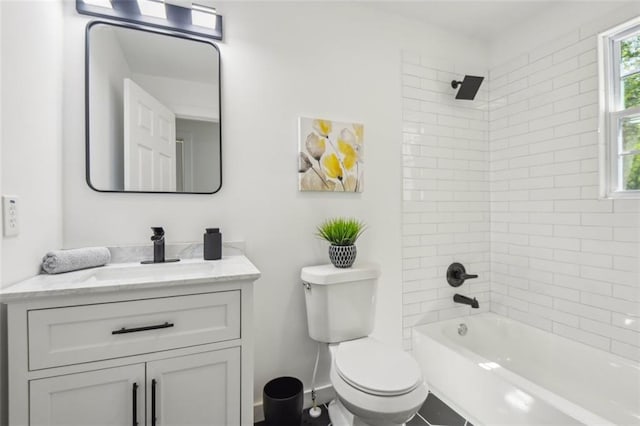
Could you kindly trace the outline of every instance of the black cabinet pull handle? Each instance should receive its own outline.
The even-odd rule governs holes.
[[[128,328],[122,327],[121,329],[112,331],[112,335],[122,334],[152,330],[167,328],[174,327],[173,323],[166,322],[163,324],[132,328]]]
[[[155,379],[152,379],[151,400],[151,424],[152,426],[156,426],[156,385],[157,383]]]
[[[132,388],[132,399],[133,403],[132,420],[132,425],[134,426],[138,426],[137,415],[137,394],[138,384],[134,382]]]

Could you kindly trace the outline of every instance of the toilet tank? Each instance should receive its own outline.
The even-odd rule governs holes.
[[[329,264],[302,268],[301,277],[304,287],[309,334],[311,338],[317,341],[329,343],[340,342],[367,336],[371,333],[374,323],[376,291],[377,287],[377,279],[380,275],[379,268],[376,264],[364,264],[348,268],[337,268]]]

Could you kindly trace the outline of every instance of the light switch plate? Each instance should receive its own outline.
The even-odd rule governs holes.
[[[3,224],[4,236],[7,237],[17,236],[19,233],[19,205],[17,196],[8,196],[6,195],[2,197],[3,209]]]

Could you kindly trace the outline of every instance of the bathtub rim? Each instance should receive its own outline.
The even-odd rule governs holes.
[[[427,324],[423,324],[412,327],[412,335],[413,353],[417,350],[417,339],[426,339],[464,357],[479,368],[483,368],[480,363],[496,362],[486,358],[445,335],[443,331],[447,325],[452,326],[469,320],[473,321],[474,317],[479,320],[487,318],[503,322],[511,322],[537,333],[547,333],[556,338],[570,342],[589,349],[601,352],[611,359],[636,370],[640,373],[640,363],[620,356],[550,332],[494,312],[484,312],[476,314],[461,316]],[[614,421],[592,411],[588,408],[572,401],[536,383],[522,375],[501,365],[500,368],[491,369],[492,374],[529,393],[558,410],[575,419],[585,424],[616,425]],[[436,389],[438,395],[444,395],[446,399],[450,401],[447,395],[439,390],[437,386],[434,386],[425,378],[430,388]],[[476,416],[469,416],[470,420]]]

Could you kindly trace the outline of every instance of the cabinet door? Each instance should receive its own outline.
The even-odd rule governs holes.
[[[190,425],[227,426],[240,424],[240,347],[219,350],[167,359],[147,363],[147,423],[151,426],[185,426]],[[153,422],[154,413],[157,421]]]
[[[144,363],[35,380],[29,381],[30,425],[99,426],[113,426],[144,425],[145,377],[145,369]]]

